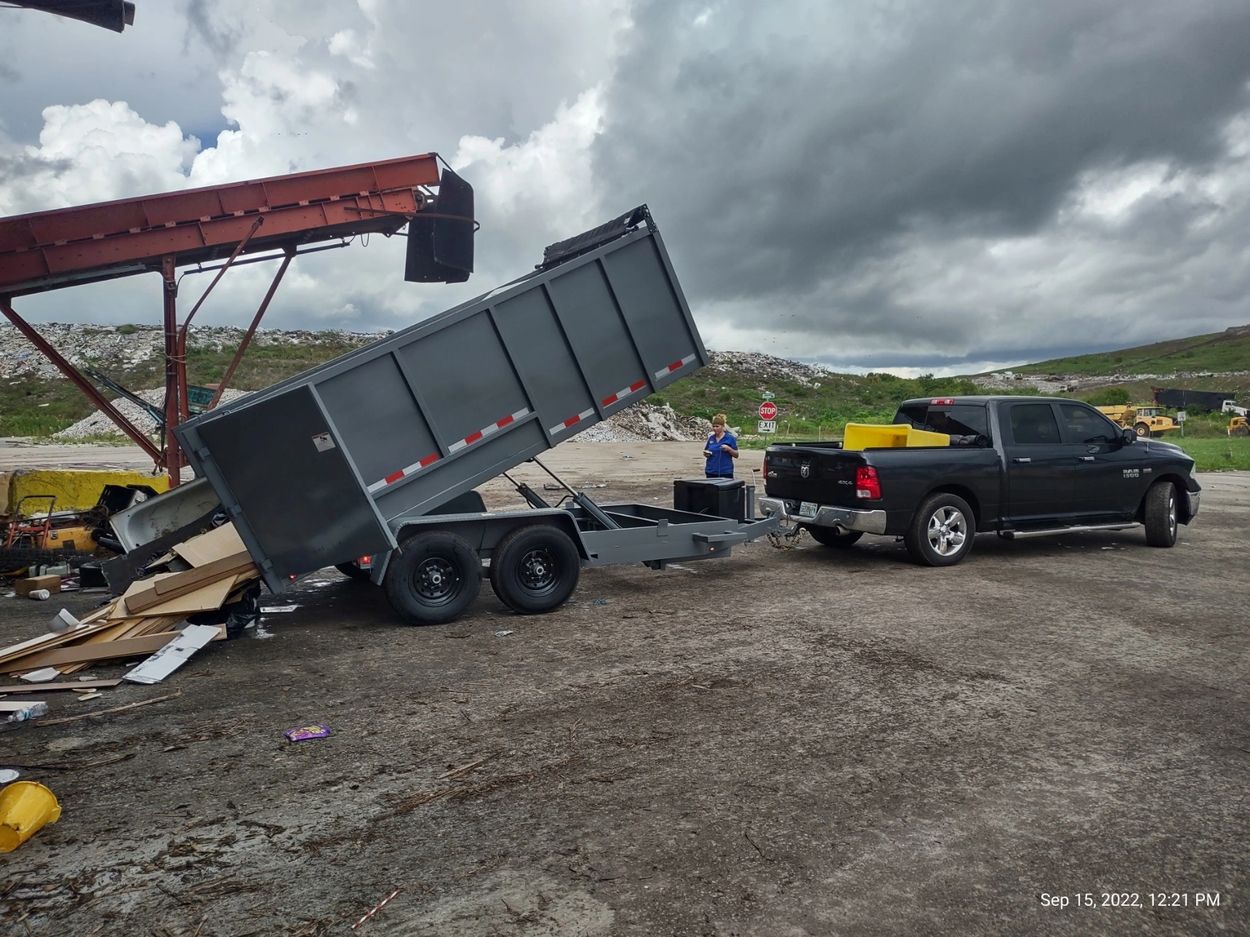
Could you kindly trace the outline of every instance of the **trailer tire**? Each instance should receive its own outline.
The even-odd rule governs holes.
[[[464,612],[478,596],[482,575],[481,562],[477,554],[462,537],[442,530],[414,534],[392,555],[383,583],[389,603],[408,623],[418,625],[439,624],[451,621]]]
[[[1154,547],[1173,547],[1177,539],[1177,504],[1176,491],[1172,483],[1167,481],[1159,481],[1146,492],[1143,517],[1147,544]]]
[[[554,526],[543,524],[535,524],[518,528],[504,538],[492,555],[490,567],[490,579],[493,590],[502,602],[519,614],[548,613],[563,604],[575,589],[580,575],[581,559],[576,546],[568,535]]]
[[[359,581],[368,581],[370,578],[370,572],[359,567],[353,560],[345,563],[335,564],[335,568],[346,577],[350,580]]]
[[[863,531],[841,531],[833,527],[815,526],[807,526],[806,529],[813,539],[823,546],[842,549],[850,548],[863,537]]]
[[[925,500],[915,514],[904,536],[905,545],[913,560],[921,565],[938,567],[955,565],[961,561],[971,549],[975,535],[975,515],[965,500],[953,494],[940,492]]]

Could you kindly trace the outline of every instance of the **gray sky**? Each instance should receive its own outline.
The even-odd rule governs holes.
[[[1250,4],[1233,0],[1053,0],[1047,3],[895,0],[867,3],[640,0],[437,4],[407,0],[138,0],[136,24],[121,35],[30,11],[0,9],[0,215],[436,150],[475,184],[480,224],[477,274],[461,288],[405,284],[400,238],[299,259],[265,320],[272,327],[396,329],[530,269],[544,247],[645,201],[652,206],[708,346],[820,361],[844,369],[959,372],[1221,329],[1250,320]],[[37,321],[158,322],[159,281],[148,276],[21,299],[19,309]],[[251,267],[229,275],[196,321],[241,324],[249,320],[272,271]],[[187,308],[205,277],[183,281]]]

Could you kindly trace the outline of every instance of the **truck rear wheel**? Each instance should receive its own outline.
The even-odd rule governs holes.
[[[912,558],[919,564],[938,567],[955,565],[961,561],[971,548],[975,534],[975,516],[966,501],[951,493],[938,493],[925,500],[915,515],[904,537],[905,544]]]
[[[842,531],[836,528],[820,526],[807,526],[806,529],[815,541],[826,547],[839,548],[849,548],[859,541],[864,534],[860,531]]]
[[[481,562],[477,554],[464,539],[452,533],[434,531],[418,533],[408,538],[394,554],[387,569],[383,582],[389,603],[408,623],[420,625],[445,623],[456,618],[468,608],[478,595],[482,575]]]
[[[1175,489],[1171,482],[1161,481],[1152,486],[1146,494],[1144,508],[1144,524],[1147,544],[1156,547],[1172,547],[1176,544],[1178,520]]]
[[[548,612],[562,605],[573,592],[579,580],[581,561],[578,551],[571,538],[558,528],[543,523],[519,528],[508,535],[493,553],[490,566],[490,579],[492,587],[499,599],[517,613],[528,614]]]

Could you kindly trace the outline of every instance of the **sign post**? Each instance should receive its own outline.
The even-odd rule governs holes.
[[[759,434],[767,434],[776,432],[776,418],[778,414],[778,409],[777,405],[767,398],[759,405],[758,412],[760,418],[758,423],[757,430]]]

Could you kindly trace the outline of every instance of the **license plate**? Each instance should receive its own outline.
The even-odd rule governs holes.
[[[800,507],[799,516],[813,518],[817,515],[818,506],[816,503],[810,502],[801,502]]]

